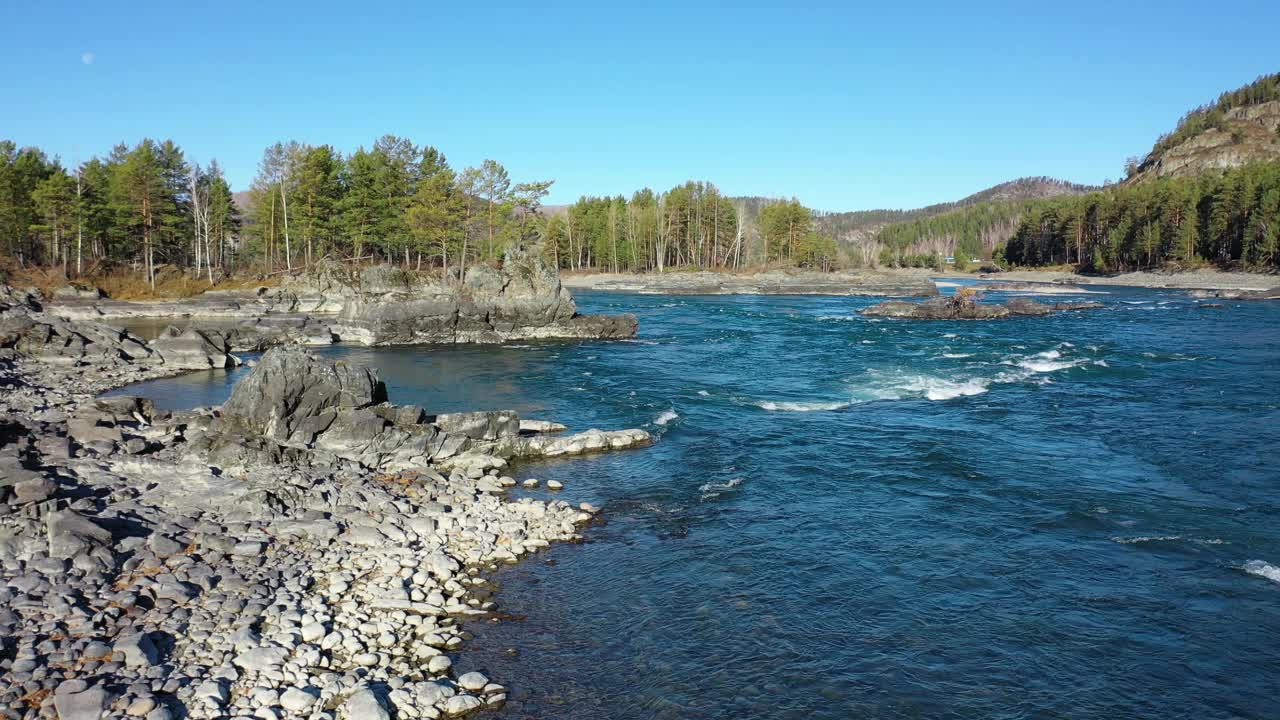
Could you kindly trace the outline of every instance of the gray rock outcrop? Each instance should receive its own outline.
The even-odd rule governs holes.
[[[299,346],[282,346],[267,352],[249,375],[239,382],[216,420],[192,446],[225,465],[248,466],[288,458],[294,462],[328,463],[349,462],[369,469],[395,470],[437,463],[452,467],[491,469],[504,466],[509,458],[570,455],[644,446],[653,440],[644,430],[603,431],[591,430],[572,435],[552,437],[522,430],[518,414],[510,411],[491,411],[428,416],[421,407],[388,403],[385,387],[373,371],[322,360]]]
[[[171,326],[159,337],[150,343],[151,349],[159,354],[163,363],[175,369],[189,370],[232,367],[239,364],[239,360],[229,353],[231,349],[225,336],[215,331],[202,331],[191,327],[183,331]]]
[[[336,323],[341,337],[371,345],[426,343],[490,343],[521,339],[556,338],[592,338],[611,339],[633,337],[638,326],[633,314],[599,316],[578,314],[572,297],[562,285],[557,271],[544,260],[537,246],[517,245],[507,251],[500,269],[480,265],[470,268],[461,286],[445,281],[417,282],[414,278],[385,270],[380,273],[363,272],[359,289],[348,293]],[[323,276],[325,284],[336,281],[330,276]]]

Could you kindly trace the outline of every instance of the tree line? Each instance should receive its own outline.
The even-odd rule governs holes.
[[[295,269],[326,255],[356,260],[387,260],[422,269],[424,262],[461,277],[469,262],[495,260],[513,240],[541,227],[540,207],[552,184],[551,180],[513,183],[507,170],[497,161],[485,160],[478,166],[455,171],[438,148],[418,145],[405,138],[386,134],[367,149],[362,147],[346,157],[328,145],[313,146],[294,142],[274,144],[265,151],[248,197],[252,220],[246,230],[246,248],[271,268]]]
[[[1034,203],[1024,214],[1006,244],[997,251],[1009,263],[1028,266],[1074,263],[1085,269],[1102,272],[1126,271],[1155,267],[1167,262],[1192,264],[1208,262],[1226,266],[1237,265],[1265,269],[1280,268],[1280,163],[1253,163],[1222,172],[1182,178],[1161,178],[1138,184],[1115,186],[1084,196],[1044,200]]]
[[[146,139],[132,147],[120,145],[71,169],[36,147],[19,148],[13,141],[0,141],[0,231],[6,256],[20,266],[60,267],[68,277],[84,274],[88,265],[106,262],[136,266],[154,288],[157,265],[172,264],[214,281],[215,274],[246,270],[267,274],[304,267],[325,256],[364,260],[393,260],[421,267],[424,259],[460,275],[470,261],[496,259],[510,242],[540,222],[540,205],[552,181],[513,183],[506,169],[493,159],[455,173],[441,151],[390,134],[346,156],[331,146],[284,142],[269,146],[264,153],[244,207],[240,208],[216,160],[204,165],[188,161],[176,142]]]
[[[625,271],[660,271],[673,267],[726,270],[768,263],[830,269],[839,259],[834,239],[818,230],[814,213],[795,200],[729,199],[712,183],[691,181],[661,193],[645,188],[629,197],[584,197],[569,207],[547,211],[541,207],[553,181],[513,182],[504,166],[492,159],[456,172],[439,149],[389,134],[347,155],[330,146],[281,141],[265,149],[250,189],[238,202],[215,160],[203,165],[188,160],[176,142],[147,139],[69,168],[37,148],[0,143],[0,229],[7,258],[21,266],[60,267],[69,278],[106,263],[136,267],[154,288],[156,268],[168,264],[207,278],[243,271],[267,274],[306,267],[323,257],[360,261],[392,261],[418,268],[429,265],[461,278],[469,263],[495,260],[518,237],[539,236],[550,259],[562,268]]]
[[[557,265],[567,269],[591,269],[615,272],[661,272],[673,267],[715,270],[734,270],[763,263],[829,269],[837,260],[835,240],[816,231],[813,212],[794,199],[757,202],[756,198],[728,198],[710,182],[690,181],[661,193],[645,188],[627,197],[586,197],[548,218],[545,229],[546,245]]]
[[[236,234],[240,222],[231,192],[216,161],[205,166],[187,161],[181,149],[171,141],[159,142],[147,139],[134,146],[117,145],[104,157],[95,157],[70,169],[38,148],[20,148],[12,141],[0,141],[0,231],[6,255],[19,265],[60,266],[66,275],[83,274],[87,264],[109,261],[128,262],[142,268],[153,284],[157,262],[178,262],[211,276],[215,267],[224,266],[230,239]]]

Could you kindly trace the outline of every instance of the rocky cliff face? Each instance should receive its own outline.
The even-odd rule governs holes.
[[[1271,101],[1266,103],[1234,108],[1226,112],[1221,128],[1209,128],[1166,150],[1147,158],[1127,182],[1138,183],[1154,178],[1192,176],[1209,171],[1227,169],[1258,161],[1280,161],[1280,101]]]

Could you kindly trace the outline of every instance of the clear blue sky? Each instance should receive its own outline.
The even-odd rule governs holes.
[[[555,178],[552,203],[570,202],[581,194],[627,194],[643,185],[664,189],[690,178],[712,180],[728,194],[794,195],[810,206],[830,210],[907,207],[949,200],[1013,177],[1044,174],[1092,184],[1120,176],[1124,158],[1142,153],[1189,108],[1280,67],[1280,2],[883,3],[793,3],[701,5],[653,2],[500,3],[211,3],[13,2],[6,6],[0,64],[0,137],[39,146],[71,163],[147,136],[175,139],[193,160],[219,159],[236,190],[249,185],[264,146],[280,139],[332,144],[346,152],[390,132],[441,148],[457,168],[497,158],[516,180]]]

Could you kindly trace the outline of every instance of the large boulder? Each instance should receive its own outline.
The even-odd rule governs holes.
[[[41,307],[41,297],[38,291],[25,288],[14,288],[8,285],[0,284],[0,314],[14,308],[25,311],[39,311]]]
[[[283,346],[270,350],[247,377],[237,385],[216,423],[194,449],[208,452],[215,461],[228,465],[244,465],[281,460],[318,462],[349,461],[366,467],[387,469],[421,466],[464,450],[469,440],[464,434],[450,435],[428,421],[421,407],[387,404],[385,387],[373,371],[321,360],[298,346]]]
[[[371,370],[357,368],[341,363],[324,362],[298,346],[281,346],[266,353],[251,373],[238,383],[222,410],[222,420],[252,434],[263,436],[285,445],[306,446],[331,425],[338,414],[372,406],[386,401],[386,389]]]

